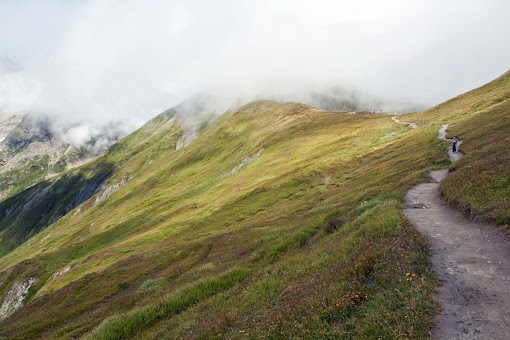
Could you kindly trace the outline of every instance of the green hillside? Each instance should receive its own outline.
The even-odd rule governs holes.
[[[508,123],[508,73],[495,82],[430,110],[400,119],[421,123],[417,130],[394,122],[388,116],[368,113],[349,114],[319,110],[302,104],[258,101],[222,116],[211,125],[203,124],[201,133],[189,146],[176,150],[175,145],[184,133],[169,111],[159,116],[144,127],[112,146],[104,157],[79,169],[87,179],[95,175],[98,164],[111,164],[114,169],[108,184],[122,183],[105,200],[98,200],[102,191],[0,259],[0,293],[4,300],[15,283],[32,282],[22,308],[0,322],[0,336],[11,339],[43,338],[56,339],[84,336],[100,339],[137,338],[283,338],[384,338],[427,338],[437,306],[432,300],[437,283],[429,267],[427,242],[402,216],[403,196],[410,187],[427,180],[429,170],[448,166],[444,143],[435,138],[440,125],[450,123],[454,132],[467,141],[461,147],[467,154],[459,170],[473,165],[488,153],[476,156],[470,139],[483,141],[492,135],[494,117]],[[509,206],[496,207],[497,199],[492,207],[508,220]],[[501,168],[502,178],[509,179],[508,163]],[[499,194],[500,187],[495,186],[486,190]],[[502,124],[501,133],[509,133],[508,125]],[[468,129],[477,124],[476,136]]]
[[[477,89],[452,99],[430,110],[407,116],[408,120],[422,123],[435,121],[445,124],[449,123],[448,137],[456,136],[465,141],[460,148],[467,155],[451,166],[451,175],[441,183],[441,191],[445,195],[446,201],[460,209],[468,215],[482,221],[486,221],[506,226],[510,226],[510,70],[497,79]]]
[[[196,134],[198,129],[206,127],[217,115],[216,111],[205,106],[210,101],[208,97],[197,95],[175,107],[166,111],[149,122],[142,128],[116,145],[104,156],[79,168],[65,172],[46,181],[29,172],[24,172],[25,168],[31,169],[35,166],[32,159],[22,167],[0,175],[4,182],[11,182],[14,177],[18,183],[16,186],[19,193],[0,202],[0,257],[10,252],[29,238],[44,229],[93,196],[95,200],[88,205],[95,205],[113,193],[133,177],[143,173],[144,158],[154,157],[163,152],[173,151],[189,142]],[[36,182],[27,189],[22,189],[28,179]],[[150,144],[159,139],[156,149]]]

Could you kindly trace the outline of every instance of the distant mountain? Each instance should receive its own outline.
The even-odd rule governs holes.
[[[20,123],[25,115],[25,114],[21,113],[19,114],[10,115],[4,114],[0,114],[0,143],[4,141],[5,137]]]
[[[13,195],[45,179],[50,178],[64,171],[82,164],[104,152],[105,149],[127,133],[118,128],[118,124],[114,124],[90,131],[87,126],[78,124],[69,125],[63,125],[51,117],[41,117],[23,113],[13,115],[0,115],[0,200]],[[73,142],[74,134],[80,134],[80,143]]]
[[[382,99],[375,96],[367,95],[355,90],[345,88],[340,86],[336,86],[325,90],[319,91],[313,91],[301,97],[300,101],[322,109],[334,111],[361,111],[394,113],[396,112],[401,113],[418,112],[427,108],[423,105],[389,99]]]

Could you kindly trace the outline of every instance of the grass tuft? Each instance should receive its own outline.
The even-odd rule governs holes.
[[[247,278],[251,272],[245,268],[235,268],[215,278],[204,280],[183,289],[167,297],[160,302],[136,309],[120,314],[115,315],[107,319],[94,331],[89,334],[85,339],[101,339],[103,340],[125,338],[132,336],[154,323],[156,320],[176,314],[189,307],[193,304],[226,289]]]
[[[157,278],[159,279],[148,280],[144,282],[138,290],[139,294],[140,293],[150,292],[158,289],[166,282],[166,278]]]

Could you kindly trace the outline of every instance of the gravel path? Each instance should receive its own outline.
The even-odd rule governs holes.
[[[510,239],[507,233],[467,219],[460,213],[444,205],[439,190],[439,182],[447,176],[448,169],[431,172],[430,177],[436,182],[417,185],[406,194],[406,206],[404,213],[413,224],[430,239],[432,253],[431,260],[433,267],[442,283],[437,299],[444,309],[436,318],[438,325],[432,332],[432,339],[476,339],[505,340],[510,339]],[[450,161],[454,161],[462,157],[461,152],[453,154],[449,146]],[[446,125],[440,129],[438,138],[445,140]]]

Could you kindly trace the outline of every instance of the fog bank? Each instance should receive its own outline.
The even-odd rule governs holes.
[[[22,111],[58,116],[70,122],[85,121],[102,125],[119,120],[135,128],[155,115],[196,93],[209,93],[232,98],[270,98],[298,100],[315,93],[329,93],[339,86],[384,100],[421,106],[431,106],[490,81],[509,69],[510,47],[506,42],[510,26],[510,3],[506,1],[428,1],[420,3],[405,1],[295,1],[233,1],[96,0],[71,1],[59,0],[26,0],[0,2],[0,111],[7,114]],[[79,130],[76,138],[86,132]]]

